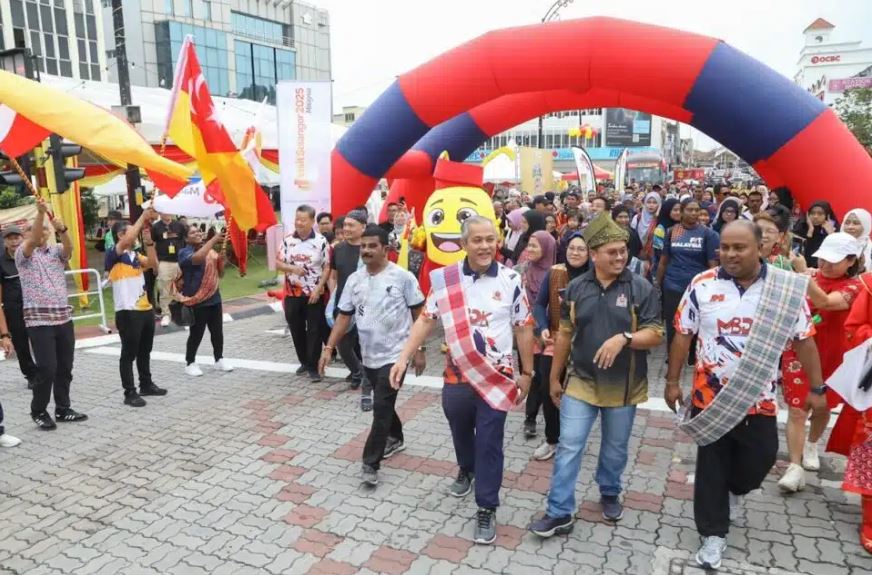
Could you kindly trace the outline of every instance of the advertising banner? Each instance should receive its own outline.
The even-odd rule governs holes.
[[[629,150],[625,148],[619,156],[615,164],[614,175],[615,188],[618,193],[623,193],[625,188],[625,183],[627,171],[627,162],[629,155]]]
[[[872,88],[872,76],[868,76],[864,77],[855,77],[843,79],[833,79],[828,82],[828,91],[832,93],[841,93],[849,89],[862,88]]]
[[[694,180],[701,181],[705,180],[705,170],[702,168],[680,168],[674,170],[674,180],[679,181],[691,179]]]
[[[202,180],[184,187],[177,195],[172,198],[164,194],[157,195],[154,200],[154,207],[159,213],[163,213],[194,218],[211,218],[224,210],[223,206],[214,200],[211,195],[205,194],[205,187]]]
[[[331,131],[331,82],[320,82],[283,81],[277,84],[277,99],[281,204],[281,217],[285,230],[293,229],[294,214],[299,204],[311,205],[317,212],[330,210],[331,187],[330,158],[332,148]]]
[[[606,117],[605,146],[625,147],[651,146],[651,114],[620,108],[607,108]]]
[[[520,177],[521,191],[534,195],[542,194],[553,189],[553,159],[549,150],[525,147],[520,149]]]
[[[596,180],[595,176],[596,172],[593,163],[584,148],[573,145],[572,149],[577,170],[580,189],[585,192],[591,191],[596,189]]]

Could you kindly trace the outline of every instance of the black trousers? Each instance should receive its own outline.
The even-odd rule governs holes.
[[[300,364],[311,371],[316,371],[322,347],[322,325],[326,323],[324,303],[320,300],[314,304],[310,304],[308,296],[287,296],[284,301],[284,307],[285,317],[290,330],[293,342]]]
[[[194,363],[199,346],[208,327],[213,348],[213,356],[216,362],[223,358],[223,308],[221,304],[202,307],[193,307],[194,323],[190,328],[189,334],[186,346],[186,361],[188,365]]]
[[[37,377],[34,387],[30,413],[37,414],[46,411],[53,392],[56,410],[62,410],[70,407],[70,387],[72,376],[75,340],[73,322],[69,321],[63,325],[28,327],[27,330],[37,368]]]
[[[761,415],[749,415],[727,434],[712,444],[698,447],[694,491],[694,513],[697,529],[700,535],[725,537],[729,529],[729,493],[743,495],[759,487],[774,464],[777,456],[778,444],[776,417]]]
[[[2,403],[0,403],[0,435],[6,434],[5,433],[4,420],[4,416],[3,412]]]
[[[554,405],[550,398],[549,390],[550,386],[550,373],[553,357],[543,354],[534,355],[535,367],[530,389],[526,400],[525,411],[527,422],[535,422],[541,405],[545,421],[545,431],[546,439],[549,444],[556,445],[559,440],[559,431],[560,427],[559,416],[559,411]]]
[[[133,372],[133,362],[136,362],[140,388],[147,387],[153,384],[150,368],[150,356],[152,349],[155,330],[155,319],[152,310],[140,311],[128,310],[116,311],[115,322],[122,344],[119,364],[122,386],[126,395],[135,392],[135,386]]]
[[[146,293],[148,301],[156,311],[160,310],[160,306],[157,303],[155,297],[155,289],[157,276],[154,270],[148,269],[143,273]]]
[[[682,299],[684,292],[666,290],[664,289],[662,294],[663,296],[662,306],[663,320],[666,326],[667,344],[667,356],[673,339],[676,332],[674,325],[675,315]],[[687,365],[694,365],[696,362],[696,346],[697,338],[695,335],[692,341],[687,360]]]
[[[398,392],[391,387],[389,381],[389,372],[394,364],[388,364],[376,369],[364,368],[367,380],[373,385],[373,421],[369,435],[365,444],[363,455],[363,463],[372,467],[377,470],[383,457],[387,439],[391,437],[401,441],[404,439],[401,421],[395,409]]]
[[[35,380],[37,373],[36,365],[31,354],[30,343],[23,315],[22,307],[4,306],[4,311],[8,327],[21,372],[28,381]]]

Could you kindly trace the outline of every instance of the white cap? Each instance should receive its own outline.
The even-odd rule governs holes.
[[[858,241],[852,236],[843,232],[836,232],[826,236],[820,248],[811,256],[834,264],[840,262],[849,256],[856,256],[859,250]]]

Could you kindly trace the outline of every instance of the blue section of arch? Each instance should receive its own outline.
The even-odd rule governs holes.
[[[461,162],[465,159],[487,138],[487,134],[481,130],[469,113],[462,113],[449,120],[438,125],[432,129],[414,145],[412,149],[426,152],[434,163],[442,151],[447,151],[451,160]]]
[[[715,47],[682,106],[693,114],[692,125],[730,149],[751,164],[768,158],[798,134],[827,108],[822,102],[789,80],[743,52],[721,42]]]

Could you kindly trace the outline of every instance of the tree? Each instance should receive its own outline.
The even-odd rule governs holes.
[[[82,215],[83,222],[86,230],[90,229],[98,222],[99,203],[98,199],[95,197],[91,188],[82,188],[80,195]]]
[[[835,105],[835,111],[861,144],[872,154],[872,88],[855,88],[846,91],[843,97],[836,100]]]
[[[18,207],[30,203],[33,199],[28,195],[22,196],[15,186],[4,186],[0,188],[0,209],[8,209]]]

